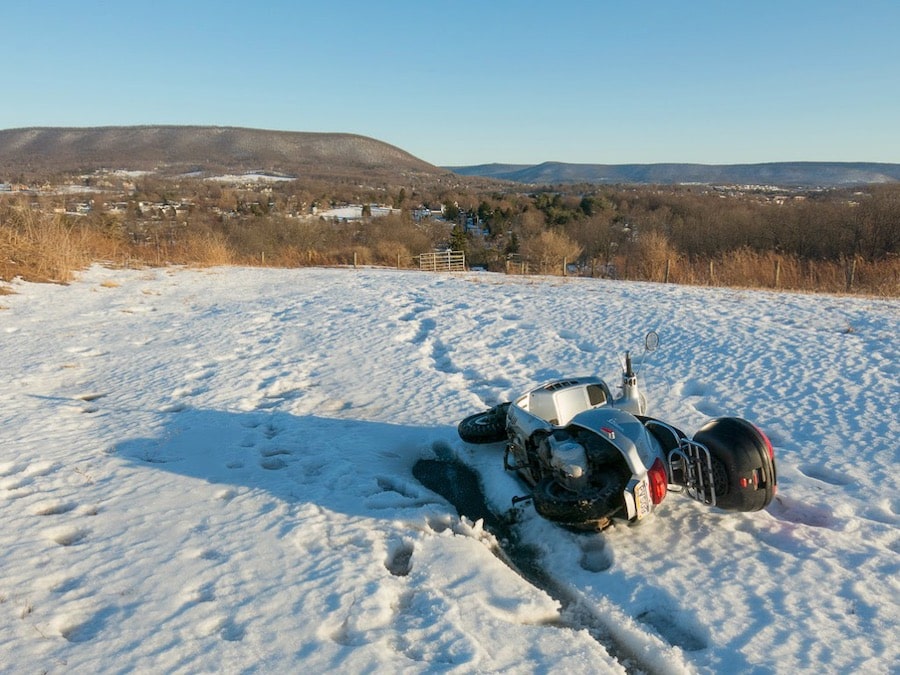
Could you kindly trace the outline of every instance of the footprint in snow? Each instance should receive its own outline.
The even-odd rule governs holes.
[[[422,306],[420,307],[416,307],[409,311],[397,317],[399,321],[409,322],[413,321],[417,319],[419,314],[425,311],[428,307]]]
[[[70,512],[76,508],[76,504],[73,502],[61,501],[50,501],[38,505],[34,511],[35,515],[44,516],[58,515]]]
[[[87,642],[97,637],[116,612],[116,608],[111,606],[89,614],[73,614],[61,617],[55,623],[55,627],[59,634],[70,643],[80,643]]]
[[[90,392],[92,393],[87,393],[76,396],[77,399],[83,401],[88,402],[92,402],[104,397],[108,395],[108,392]]]
[[[104,356],[109,352],[104,352],[91,347],[68,347],[64,351],[71,354],[94,357]]]
[[[264,448],[259,451],[262,457],[272,457],[280,455],[288,455],[292,454],[289,450],[281,448]]]
[[[575,343],[576,348],[585,353],[591,354],[599,352],[599,348],[594,344],[584,339],[578,334],[573,331],[567,330],[561,330],[558,334],[559,338]]]
[[[245,635],[245,628],[236,622],[230,617],[225,617],[221,616],[210,619],[199,626],[200,630],[204,635],[217,635],[222,639],[226,641],[233,642],[241,641]]]
[[[1,482],[0,483],[0,487],[10,492],[14,493],[34,483],[34,479],[30,477],[26,477],[12,476]],[[18,496],[25,496],[23,494]]]
[[[204,386],[197,386],[195,387],[189,386],[179,387],[173,391],[172,396],[176,398],[185,398],[197,396],[207,392],[208,388]]]
[[[83,541],[87,536],[89,532],[86,528],[82,528],[74,526],[67,526],[52,529],[48,531],[46,536],[58,545],[66,547],[75,545]]]
[[[638,614],[634,619],[650,627],[672,646],[678,647],[688,652],[700,651],[707,647],[707,641],[700,635],[700,631],[692,627],[680,617],[661,608],[653,608]]]
[[[607,570],[613,565],[613,557],[602,538],[594,536],[581,545],[582,554],[579,563],[581,568],[589,572],[599,573]]]
[[[187,589],[183,592],[183,598],[185,603],[190,605],[211,602],[215,599],[214,587],[212,583],[206,583],[198,586],[194,586]]]
[[[419,323],[417,332],[411,339],[411,343],[418,345],[423,344],[430,337],[436,326],[435,319],[422,319]]]
[[[698,380],[690,380],[680,385],[676,385],[674,389],[675,393],[685,397],[702,397],[711,396],[714,392],[713,387],[705,383]]]
[[[262,432],[265,438],[271,440],[280,433],[280,429],[272,423],[267,423]]]
[[[806,464],[799,467],[799,471],[807,477],[832,485],[841,487],[850,485],[854,482],[844,474],[830,469],[823,465],[819,464]]]
[[[49,461],[45,461],[43,462],[37,462],[30,465],[22,472],[24,476],[31,477],[43,477],[55,472],[59,467],[55,462]]]
[[[185,378],[190,381],[196,381],[205,380],[211,378],[215,374],[215,370],[212,368],[206,367],[193,372],[187,374]]]
[[[6,477],[18,473],[22,470],[21,466],[15,462],[5,462],[0,464],[0,477]]]
[[[227,559],[226,555],[220,551],[214,548],[196,548],[186,549],[182,551],[182,555],[189,559],[196,560],[215,561],[219,561]]]
[[[768,512],[780,520],[809,526],[834,529],[837,523],[832,511],[829,507],[795,500],[783,494],[778,494],[768,508]]]
[[[454,364],[451,357],[449,349],[440,341],[436,341],[432,347],[432,352],[431,357],[434,363],[435,370],[450,375],[460,372]]]
[[[414,550],[413,542],[403,541],[393,543],[390,549],[384,563],[386,569],[394,576],[407,576],[412,568],[412,557]]]
[[[228,489],[221,490],[216,494],[216,498],[224,502],[229,502],[235,498],[238,494],[236,490],[230,488],[226,488]]]
[[[377,491],[367,496],[365,500],[365,506],[369,509],[377,510],[382,509],[395,509],[418,508],[431,501],[419,493],[414,486],[401,480],[385,476],[377,477]]]
[[[719,417],[725,415],[725,411],[719,406],[708,400],[700,400],[693,406],[697,411],[708,417]]]
[[[260,450],[261,459],[260,460],[260,465],[263,469],[270,470],[279,470],[287,467],[287,462],[281,457],[293,454],[289,451],[282,448],[265,448]]]
[[[84,582],[84,578],[80,576],[70,576],[64,573],[44,577],[41,581],[41,585],[48,590],[54,593],[62,595],[81,588]]]

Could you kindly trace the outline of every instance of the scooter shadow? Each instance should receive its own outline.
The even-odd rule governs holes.
[[[406,509],[439,500],[412,477],[412,468],[418,460],[449,452],[449,444],[456,439],[453,427],[412,426],[308,415],[301,416],[275,411],[239,412],[186,408],[178,411],[163,414],[162,424],[152,436],[124,440],[113,448],[113,454],[134,466],[181,475],[207,483],[264,492],[285,503],[312,502],[323,508],[353,516],[377,516],[393,508]]]

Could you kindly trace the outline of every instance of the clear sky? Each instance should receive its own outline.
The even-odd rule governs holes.
[[[0,127],[189,124],[357,133],[383,140],[437,165],[557,161],[591,163],[695,162],[712,164],[779,161],[874,161],[900,163],[900,0],[596,0],[592,1],[468,0],[323,1],[285,0],[42,0],[38,2],[3,2],[0,8]]]

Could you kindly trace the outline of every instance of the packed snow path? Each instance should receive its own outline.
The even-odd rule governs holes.
[[[69,286],[14,284],[16,295],[0,296],[0,349],[6,386],[0,388],[0,539],[0,663],[12,672],[238,672],[242,671],[517,672],[889,672],[900,660],[900,500],[897,496],[900,305],[898,301],[480,274],[448,276],[378,270],[274,270],[244,269],[115,271],[94,267]],[[618,381],[617,355],[640,344],[645,330],[658,329],[663,344],[641,369],[653,414],[692,432],[713,415],[743,415],[767,430],[777,450],[780,485],[777,499],[764,513],[724,514],[671,494],[659,512],[638,527],[616,526],[601,534],[575,535],[542,520],[520,505],[516,533],[538,550],[545,571],[599,621],[621,662],[587,631],[561,619],[558,602],[514,573],[494,555],[494,539],[413,478],[412,467],[420,458],[456,458],[478,471],[492,510],[505,515],[522,486],[503,471],[501,449],[466,446],[455,435],[457,420],[555,377],[596,373]]]

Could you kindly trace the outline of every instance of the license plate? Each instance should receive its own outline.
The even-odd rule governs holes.
[[[646,481],[640,481],[635,487],[633,492],[634,496],[636,516],[638,520],[649,514],[652,509],[652,502],[650,498],[648,485]]]

